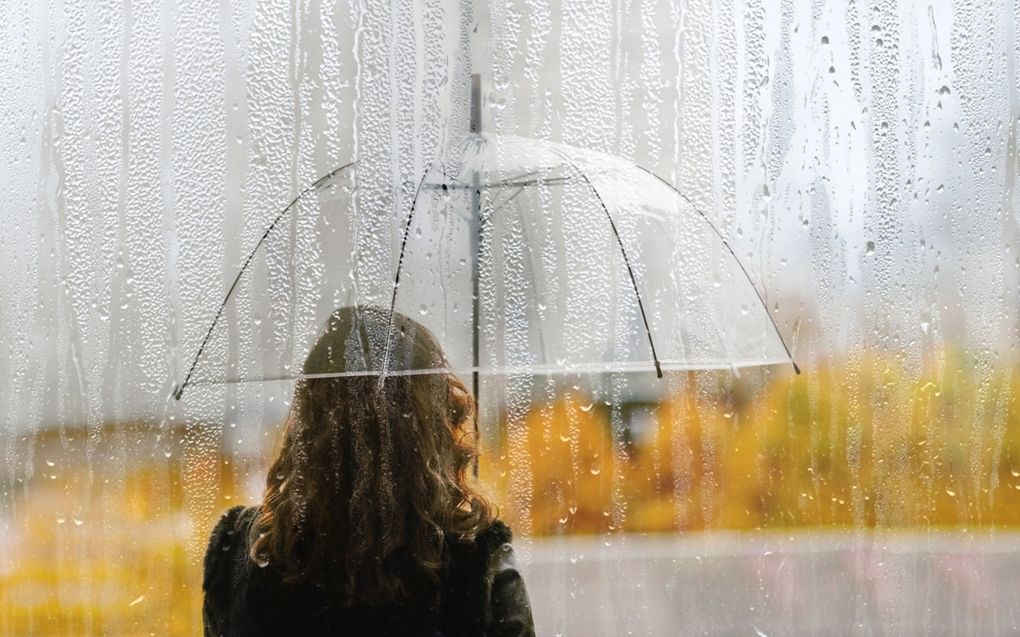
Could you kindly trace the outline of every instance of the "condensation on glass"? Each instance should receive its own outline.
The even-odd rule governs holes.
[[[0,301],[0,632],[15,634],[194,634],[200,628],[200,562],[209,530],[223,509],[257,501],[302,358],[332,310],[353,303],[399,309],[439,335],[455,372],[478,375],[484,453],[479,473],[514,529],[541,634],[1012,633],[1016,628],[1020,469],[1017,139],[1020,127],[1016,2],[830,4],[637,1],[599,5],[576,1],[312,3],[229,2],[214,9],[156,0],[150,3],[14,3],[3,8],[0,66],[7,88],[0,99]],[[494,216],[478,248],[480,326],[473,330],[471,210]],[[468,131],[472,73],[481,76],[482,132]],[[268,227],[298,197],[260,248],[228,304],[223,299]],[[215,319],[217,323],[187,391],[173,399]],[[786,346],[805,373],[795,375]]]

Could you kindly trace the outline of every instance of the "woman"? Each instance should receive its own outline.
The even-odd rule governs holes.
[[[257,507],[235,507],[225,514],[212,533],[205,560],[205,635],[415,635],[444,636],[535,635],[528,598],[510,546],[511,534],[469,479],[476,451],[473,423],[475,402],[454,374],[307,376],[379,369],[446,368],[446,360],[434,337],[422,326],[402,315],[368,307],[337,309],[303,366],[306,378],[298,382],[279,452],[269,470],[263,500]]]

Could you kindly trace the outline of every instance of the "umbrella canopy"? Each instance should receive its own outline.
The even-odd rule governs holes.
[[[666,181],[624,159],[551,142],[489,134],[471,134],[454,151],[432,163],[417,182],[409,209],[395,213],[365,208],[359,195],[359,166],[355,163],[336,169],[305,190],[275,218],[245,260],[201,344],[194,344],[175,393],[179,397],[187,385],[359,374],[456,373],[541,373],[713,369],[792,362],[789,352],[751,279],[707,214]],[[338,307],[376,307],[411,317],[435,336],[447,355],[445,365],[416,366],[389,354],[391,335],[375,351],[352,337],[360,356],[341,367],[305,365],[306,357]],[[391,272],[365,274],[358,266],[366,232],[379,230],[365,220],[388,217]]]

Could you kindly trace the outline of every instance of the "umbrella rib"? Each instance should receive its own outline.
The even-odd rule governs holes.
[[[747,270],[729,243],[709,218],[707,214],[696,205],[690,197],[681,191],[674,185],[654,172],[636,163],[631,163],[637,168],[654,178],[678,195],[700,215],[720,240],[735,261],[754,291],[773,327],[797,375],[801,374],[801,370],[793,357],[792,353],[757,287],[752,280]]]
[[[411,225],[418,200],[432,165],[431,161],[426,167],[414,195],[402,236],[400,251],[394,280],[389,319],[389,325],[387,329],[386,344],[382,371],[385,373],[388,369],[392,340],[393,318],[402,268]]]
[[[543,296],[539,289],[537,270],[531,249],[527,250],[527,257],[531,272],[531,281],[537,303],[541,305]],[[549,354],[545,338],[544,331],[540,325],[538,329],[538,333],[543,360],[548,361],[553,359]],[[523,210],[519,209],[519,217],[521,224],[521,231],[524,237],[525,245],[532,246]],[[506,205],[515,197],[523,191],[523,187],[502,205]]]
[[[520,186],[516,191],[505,200],[497,206],[496,206],[488,213],[490,217],[500,210],[506,206],[525,190],[525,186]]]
[[[225,307],[244,273],[258,250],[280,221],[304,195],[318,188],[329,179],[354,165],[357,161],[353,161],[336,168],[318,179],[299,193],[276,217],[264,232],[255,246],[248,255],[220,305],[212,322],[200,345],[193,361],[182,383],[174,387],[172,394],[176,400],[180,401],[184,390],[188,385],[199,360],[222,314]]]
[[[452,183],[436,183],[426,184],[432,190],[445,186],[452,190],[496,189],[497,188],[509,188],[529,186],[558,185],[569,181],[570,177],[555,177],[527,179],[521,180],[520,176],[510,180],[482,183],[476,186],[472,184]]]
[[[487,215],[481,219],[482,223],[486,222],[485,220],[492,217],[496,212],[510,204],[512,201],[524,191],[525,187],[523,185],[518,187],[516,191],[505,199],[502,203],[491,209]],[[532,274],[531,281],[534,292],[537,299],[541,297],[537,280],[537,274],[532,254],[528,250],[528,261]],[[543,331],[540,327],[538,331],[544,360],[551,360],[545,340]],[[521,228],[525,241],[525,245],[531,245],[527,228],[527,224],[524,218],[523,211],[520,211],[519,217],[521,222]]]
[[[643,322],[650,347],[657,377],[662,379],[663,375],[660,362],[657,355],[647,316],[636,280],[635,274],[631,266],[621,237],[612,216],[598,191],[584,172],[572,161],[561,153],[554,150],[552,151],[570,165],[583,179],[597,199],[605,214],[615,237],[629,275]]]

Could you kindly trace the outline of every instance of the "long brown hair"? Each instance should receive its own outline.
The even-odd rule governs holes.
[[[310,581],[329,591],[340,604],[437,603],[439,575],[444,562],[444,536],[472,538],[492,524],[492,508],[472,483],[470,469],[477,452],[473,421],[476,406],[469,392],[455,375],[444,372],[402,375],[356,374],[381,369],[442,369],[448,367],[438,343],[429,331],[406,316],[370,307],[337,309],[304,363],[304,378],[298,381],[277,456],[269,469],[263,501],[251,529],[250,557],[257,564],[277,569],[288,582]],[[348,374],[316,378],[314,374]]]

